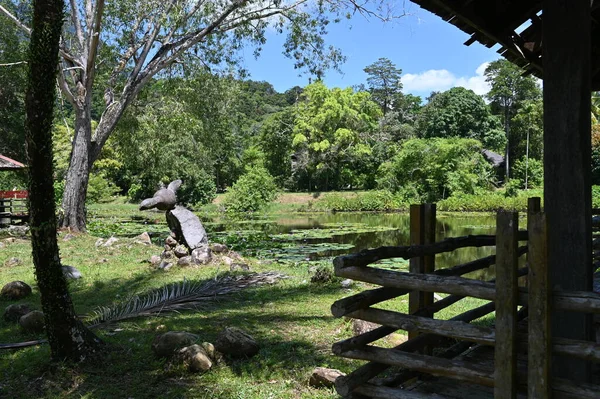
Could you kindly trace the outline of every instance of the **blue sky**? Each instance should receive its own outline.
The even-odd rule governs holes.
[[[342,73],[333,70],[327,71],[324,81],[330,87],[347,87],[366,82],[366,75],[363,71],[364,67],[374,62],[381,57],[389,58],[402,72],[403,92],[419,95],[424,98],[434,90],[446,90],[455,86],[462,86],[473,90],[479,94],[485,94],[488,89],[483,76],[484,64],[501,57],[494,50],[476,43],[468,47],[462,44],[470,37],[457,28],[414,4],[407,2],[410,15],[393,22],[384,23],[374,19],[368,20],[361,16],[355,16],[349,21],[345,21],[330,28],[326,41],[341,49],[347,60],[342,66]],[[253,80],[264,80],[273,84],[276,90],[282,92],[296,85],[305,86],[308,82],[308,76],[298,76],[298,70],[293,69],[293,62],[282,55],[284,36],[269,31],[267,42],[260,57],[254,60],[251,49],[246,50],[244,56],[244,65],[249,71]]]

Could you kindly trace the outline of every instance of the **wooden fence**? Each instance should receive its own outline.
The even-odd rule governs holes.
[[[19,222],[23,222],[28,220],[28,209],[27,204],[28,192],[20,190],[21,191],[0,191],[0,225],[10,225]]]
[[[376,329],[334,344],[332,349],[335,354],[347,358],[369,361],[346,376],[336,379],[336,389],[343,397],[370,398],[426,398],[430,395],[399,389],[399,385],[424,373],[494,387],[494,398],[515,398],[519,388],[533,398],[563,397],[600,398],[600,386],[569,381],[550,377],[550,363],[552,354],[576,357],[595,362],[600,362],[600,345],[590,342],[559,338],[552,339],[550,335],[550,309],[591,313],[600,313],[600,295],[590,292],[551,292],[546,265],[546,223],[538,198],[529,199],[527,232],[518,230],[518,213],[501,211],[497,215],[497,231],[495,236],[475,235],[447,239],[435,243],[435,205],[416,205],[411,207],[411,245],[403,247],[382,247],[336,258],[334,262],[335,275],[381,286],[337,301],[330,308],[335,317],[345,316],[380,324]],[[435,255],[461,248],[495,246],[497,254],[445,269],[435,269]],[[495,347],[494,365],[485,368],[454,358],[475,344]],[[436,320],[433,315],[466,297],[488,300],[485,304],[447,320]],[[372,344],[400,329],[409,332],[409,340],[393,348],[385,348]],[[375,262],[391,258],[410,259],[410,273],[379,268]],[[372,306],[409,294],[409,314]],[[496,279],[487,282],[461,277],[467,273],[488,268],[496,264]],[[495,311],[495,327],[479,326],[469,323]],[[527,353],[528,367],[517,370],[517,352]],[[528,317],[526,332],[518,332],[517,322]],[[527,253],[527,267],[519,269],[517,259]],[[527,276],[527,287],[518,287],[519,276]],[[433,292],[450,294],[434,302]],[[438,346],[435,357],[432,348]]]

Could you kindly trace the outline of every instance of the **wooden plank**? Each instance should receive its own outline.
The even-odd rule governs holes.
[[[516,398],[517,388],[517,350],[515,333],[517,328],[517,317],[518,279],[517,275],[518,263],[517,251],[518,213],[501,211],[497,215],[497,239],[496,254],[497,258],[496,271],[496,310],[495,333],[496,344],[495,351],[495,381],[494,398],[501,399]]]
[[[331,307],[331,311],[334,317],[342,317],[354,311],[403,295],[407,294],[411,291],[386,287],[364,291],[341,299],[334,302]],[[489,267],[495,263],[496,255],[491,255],[474,261],[448,268],[435,270],[433,274],[441,276],[458,276]],[[527,252],[527,246],[523,246],[519,248],[519,256]]]
[[[336,271],[336,275],[361,281],[396,288],[411,290],[417,289],[423,291],[438,292],[472,297],[494,301],[496,298],[495,285],[487,282],[451,276],[447,277],[432,275],[413,275],[409,273],[365,267],[346,267]],[[559,291],[552,291],[553,308],[560,310],[590,313],[600,313],[600,294],[587,291],[575,291],[571,292]],[[528,296],[526,288],[519,288],[518,304],[524,306],[528,305]]]
[[[474,366],[465,361],[445,359],[424,355],[409,353],[392,349],[387,349],[370,346],[360,349],[344,352],[343,356],[348,358],[373,361],[394,366],[398,366],[438,376],[447,376],[459,380],[466,381],[488,386],[494,386],[494,378],[492,370],[487,370],[479,366]]]
[[[346,376],[337,378],[335,385],[337,391],[340,395],[345,396],[349,394],[357,387],[375,377],[386,370],[389,366],[385,364],[375,362],[371,362],[360,367]],[[434,345],[444,338],[433,334],[422,334],[419,337],[396,346],[395,349],[405,351],[414,351],[418,350],[426,345]],[[449,319],[455,321],[461,321],[467,323],[493,312],[495,308],[493,303],[489,303]],[[336,345],[334,343],[334,352]]]
[[[405,314],[387,310],[369,308],[360,310],[349,315],[351,317],[407,331],[416,331],[436,334],[457,339],[466,340],[486,345],[494,345],[494,329],[489,327],[484,327],[458,321],[438,320],[417,316]]]
[[[425,206],[421,204],[417,205],[414,204],[410,206],[410,245],[425,245],[424,238]],[[409,313],[415,313],[424,307],[425,292],[419,291],[413,291],[409,293]],[[424,265],[425,261],[424,255],[418,257],[414,257],[409,260],[409,269],[410,273],[422,274],[425,273]],[[415,331],[410,331],[408,335],[408,340],[415,338],[419,334]]]
[[[588,291],[592,290],[591,203],[591,131],[590,120],[591,22],[589,1],[543,0],[543,39],[544,88],[544,204],[547,222],[547,241],[550,285],[554,290],[577,291]],[[590,340],[592,336],[592,318],[587,315],[562,312],[552,312],[552,331],[555,336],[579,340]],[[590,366],[583,361],[560,357],[552,361],[555,375],[580,381],[590,381]]]
[[[528,215],[529,246],[528,259],[530,274],[528,280],[529,303],[528,340],[528,395],[532,398],[544,398],[549,397],[551,376],[550,369],[551,347],[550,312],[550,293],[549,278],[547,266],[546,223],[545,215],[539,211]]]
[[[397,258],[410,259],[414,257],[431,255],[453,251],[460,248],[473,247],[494,246],[496,241],[496,237],[492,235],[470,235],[461,237],[449,238],[429,245],[413,246],[385,246],[369,250],[364,250],[359,253],[337,257],[332,261],[337,268],[352,267],[354,266],[363,267],[382,259]],[[519,231],[519,241],[527,240],[527,231]]]

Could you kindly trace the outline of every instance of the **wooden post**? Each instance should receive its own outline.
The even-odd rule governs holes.
[[[495,353],[495,378],[494,399],[501,399],[516,398],[517,376],[517,351],[516,338],[517,316],[518,282],[518,260],[517,253],[518,243],[517,239],[518,225],[518,213],[501,211],[497,213],[496,278],[496,331],[495,336],[496,340]]]
[[[436,204],[421,204],[419,205],[411,205],[410,210],[410,245],[418,245],[431,244],[435,242]],[[413,314],[430,305],[433,303],[433,293],[429,292],[415,291],[409,294],[409,313]],[[435,255],[431,255],[409,259],[409,269],[411,273],[432,273],[435,269]],[[415,332],[409,332],[409,339],[414,338],[419,334]],[[432,313],[429,317],[433,317]]]
[[[591,21],[589,0],[543,0],[543,9],[544,124],[544,205],[547,223],[547,241],[550,284],[553,290],[591,291],[592,287],[591,204],[591,178],[590,97]],[[563,312],[552,312],[552,332],[557,337],[586,340],[592,339],[592,318],[588,315]],[[582,381],[590,381],[590,365],[580,360],[561,357],[553,360],[553,368],[556,375]]]
[[[550,369],[551,348],[550,317],[550,292],[547,262],[546,231],[546,220],[543,212],[529,213],[528,220],[529,242],[528,260],[529,268],[528,290],[529,294],[528,347],[528,398],[550,398],[550,380],[551,376]]]

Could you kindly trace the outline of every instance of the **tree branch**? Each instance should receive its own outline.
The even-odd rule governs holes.
[[[79,43],[81,49],[84,50],[84,39],[82,27],[81,22],[79,15],[79,11],[77,7],[76,0],[70,0],[71,12],[71,16],[72,22],[75,28],[76,34],[77,39]]]
[[[10,19],[22,30],[29,36],[31,35],[31,29],[24,24],[20,21],[5,8],[1,5],[0,6],[0,12]]]
[[[0,67],[14,66],[18,65],[27,64],[27,61],[18,61],[20,62],[6,63],[0,64]]]
[[[87,61],[85,77],[85,86],[87,94],[85,95],[90,95],[91,93],[95,72],[95,64],[97,55],[103,11],[104,5],[104,0],[98,0],[95,9],[93,28],[89,28],[89,52],[87,57]]]

